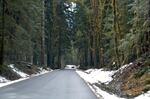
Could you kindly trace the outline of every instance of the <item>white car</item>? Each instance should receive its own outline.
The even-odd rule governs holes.
[[[67,65],[66,64],[65,69],[77,69],[77,66],[75,65]]]

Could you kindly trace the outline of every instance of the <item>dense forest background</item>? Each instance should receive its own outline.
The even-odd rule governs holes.
[[[62,68],[66,64],[74,64],[79,65],[80,63],[81,68],[97,68],[106,67],[117,68],[125,64],[132,62],[141,57],[146,57],[147,59],[150,54],[150,0],[0,0],[0,65],[19,62],[25,62],[40,66],[47,66],[53,68]]]

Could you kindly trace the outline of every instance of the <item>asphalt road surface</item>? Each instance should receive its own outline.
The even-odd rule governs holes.
[[[95,95],[87,85],[78,75],[74,70],[57,70],[59,71],[54,71],[50,73],[45,74],[37,77],[34,77],[30,79],[23,81],[1,88],[0,89],[0,99],[98,99]]]

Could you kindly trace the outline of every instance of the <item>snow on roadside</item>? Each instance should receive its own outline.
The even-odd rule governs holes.
[[[48,73],[49,72],[54,70],[48,69],[50,70],[47,70],[43,69],[39,67],[40,71],[40,72],[36,74],[32,74],[31,77],[33,76],[37,76]]]
[[[11,84],[19,82],[25,80],[29,79],[33,77],[39,76],[47,73],[51,71],[42,71],[41,73],[30,75],[32,76],[28,77],[21,78],[17,80],[11,81],[8,80],[7,82],[3,83],[0,82],[0,88]]]
[[[22,77],[28,77],[29,75],[25,73],[20,71],[19,69],[14,66],[14,64],[11,64],[7,66],[9,67],[16,73]]]
[[[88,70],[84,72],[80,71],[76,71],[77,73],[83,77],[85,78],[83,79],[87,79],[85,80],[91,83],[98,83],[99,82],[107,84],[111,81],[113,80],[112,77],[112,75],[117,71],[105,71],[102,69],[92,69],[94,70],[90,69],[91,70]]]
[[[124,69],[125,69],[132,65],[134,63],[128,63],[130,64],[126,64],[120,67],[116,72],[121,72],[122,73]]]
[[[95,82],[93,78],[84,72],[77,70],[76,72],[78,73],[80,77],[84,79],[86,82],[93,83]]]
[[[101,90],[101,89],[94,85],[95,86],[91,86],[91,84],[95,83],[101,81],[99,82],[103,82],[107,83],[111,81],[112,80],[111,76],[114,75],[112,74],[116,72],[114,71],[109,71],[111,72],[107,71],[103,71],[102,69],[98,70],[99,69],[95,70],[88,70],[85,72],[90,71],[94,71],[89,74],[86,73],[82,71],[77,70],[76,72],[78,73],[81,78],[82,78],[87,82],[89,86],[92,90],[97,96],[98,97],[102,96],[104,99],[109,99],[107,98],[116,99],[123,99],[125,98],[120,98],[113,94],[110,94],[105,91]],[[101,76],[99,76],[95,75],[97,74]],[[94,72],[96,73],[93,73]],[[95,77],[96,76],[98,77]],[[99,79],[96,79],[97,78]],[[103,80],[105,81],[102,81]]]
[[[136,99],[150,99],[150,91],[149,91],[146,93],[142,94],[135,98]]]
[[[0,81],[0,88],[11,84],[19,82],[30,78],[28,77],[24,78],[21,78],[17,80],[12,81],[8,81],[4,83],[1,83]]]
[[[92,87],[92,84],[100,82],[103,83],[107,84],[111,81],[113,80],[112,75],[117,72],[119,71],[121,72],[124,70],[122,69],[129,68],[127,67],[133,64],[131,63],[126,65],[125,65],[121,67],[121,68],[116,71],[105,71],[102,69],[90,69],[83,72],[83,71],[78,70],[76,71],[79,75],[79,76],[85,80],[88,84],[89,86],[94,92],[97,96],[97,97],[101,96],[105,99],[111,98],[112,99],[124,99],[126,98],[121,98],[113,94],[111,94],[107,92],[102,90],[96,86],[94,84]],[[149,91],[146,93],[142,94],[137,97],[133,98],[136,99],[150,99],[150,91]]]
[[[0,77],[0,83],[5,83],[9,81],[10,80],[8,80],[5,78],[1,76]]]
[[[126,98],[121,98],[116,96],[116,95],[108,93],[108,92],[102,90],[96,86],[94,84],[93,88],[94,87],[95,90],[96,88],[96,93],[101,95],[104,99],[124,99]]]
[[[15,65],[12,64],[7,66],[9,67],[16,73],[21,76],[21,78],[17,80],[12,81],[8,80],[5,78],[1,76],[0,77],[0,88],[5,86],[10,85],[14,83],[15,83],[25,80],[30,79],[30,78],[42,75],[52,71],[51,69],[49,70],[47,70],[40,68],[40,72],[36,74],[29,75],[25,73],[20,71],[20,70],[13,66]]]

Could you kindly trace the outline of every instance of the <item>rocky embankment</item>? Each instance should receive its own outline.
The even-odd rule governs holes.
[[[120,97],[128,98],[132,98],[137,96],[143,93],[145,93],[150,90],[150,59],[144,59],[142,58],[136,61],[137,62],[131,63],[129,64],[124,66],[116,71],[113,76],[112,75],[113,80],[107,84],[99,82],[100,83],[94,83],[94,85],[110,93],[118,95]]]

